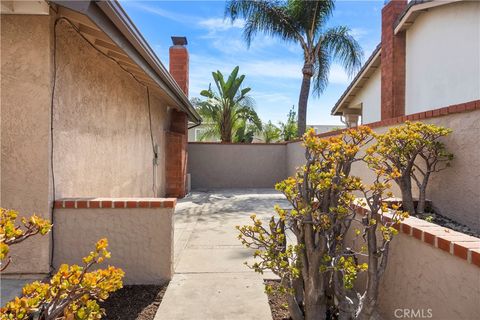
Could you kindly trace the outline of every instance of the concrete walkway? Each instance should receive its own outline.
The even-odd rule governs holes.
[[[286,201],[282,195],[271,189],[251,189],[247,190],[222,190],[210,192],[196,192],[178,202],[175,219],[175,273],[154,320],[190,320],[194,319],[213,320],[226,319],[257,320],[272,319],[267,297],[264,291],[263,278],[274,278],[272,274],[260,275],[247,268],[243,263],[247,260],[251,261],[252,252],[241,245],[235,226],[249,223],[249,216],[253,213],[260,217],[267,219],[272,216],[274,204],[286,205]]]

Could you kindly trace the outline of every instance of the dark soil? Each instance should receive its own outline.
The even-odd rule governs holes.
[[[279,292],[275,289],[279,287],[279,281],[275,280],[265,280],[265,284],[272,286],[272,292],[268,294],[268,299],[272,315],[272,320],[291,320],[287,307],[287,302],[286,295]]]
[[[474,230],[467,226],[457,222],[447,217],[434,213],[426,213],[422,215],[418,215],[415,217],[422,219],[439,225],[443,227],[449,228],[456,231],[461,232],[465,234],[480,238],[480,233]]]
[[[101,307],[105,309],[107,315],[102,319],[111,320],[150,320],[154,319],[155,314],[162,300],[168,284],[162,286],[154,285],[138,285],[126,286],[110,295],[110,296],[105,302],[101,303]]]

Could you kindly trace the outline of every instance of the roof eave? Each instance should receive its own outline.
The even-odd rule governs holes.
[[[196,123],[201,123],[202,119],[179,86],[157,57],[143,37],[117,1],[75,1],[53,0],[54,3],[87,16],[93,22],[120,48],[177,104],[179,108],[187,114],[190,121]]]
[[[432,8],[458,2],[465,1],[463,0],[444,0],[440,1],[428,0],[415,0],[410,2],[396,23],[394,30],[394,34],[398,34],[396,33],[407,30],[414,22],[418,16],[422,13],[427,11]]]
[[[380,57],[381,51],[381,45],[379,44],[372,53],[358,73],[344,92],[331,111],[331,115],[342,115],[339,111],[343,105],[346,99],[350,95],[352,91],[363,78],[370,69],[377,61]]]

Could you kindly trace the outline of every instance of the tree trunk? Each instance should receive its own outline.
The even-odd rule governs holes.
[[[377,245],[376,226],[372,225],[367,231],[368,260],[367,281],[367,288],[366,293],[364,299],[362,308],[358,317],[359,320],[371,320],[375,318],[374,316],[377,312],[376,307],[377,309],[378,290],[379,282]]]
[[[297,122],[298,130],[298,137],[302,137],[306,130],[306,121],[308,100],[310,91],[311,79],[313,75],[313,65],[309,63],[305,63],[302,70],[303,74],[303,78],[301,88],[298,105],[298,118]]]
[[[425,210],[426,194],[426,190],[429,178],[430,173],[428,171],[425,175],[421,185],[419,187],[419,195],[418,202],[416,210],[417,215],[418,214],[423,214]]]
[[[326,318],[326,304],[324,292],[322,292],[323,288],[319,280],[320,276],[318,269],[316,272],[312,272],[313,274],[316,273],[316,277],[314,276],[309,278],[306,283],[305,288],[305,320],[322,320]]]
[[[408,177],[404,177],[397,181],[398,184],[401,190],[402,196],[402,200],[403,210],[408,212],[411,215],[415,215],[415,209],[413,197],[412,193],[411,180],[410,176],[406,176]]]

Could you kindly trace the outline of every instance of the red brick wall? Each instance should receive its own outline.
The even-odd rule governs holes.
[[[184,93],[188,96],[189,78],[189,56],[187,48],[184,46],[175,45],[170,47],[169,52],[170,59],[169,64],[169,69],[171,74]]]
[[[167,132],[166,135],[167,145],[166,178],[166,195],[169,197],[183,198],[186,193],[186,161],[187,149],[186,151],[187,143],[184,134],[173,132]]]
[[[382,10],[382,30],[381,41],[382,45],[381,58],[381,119],[383,120],[404,115],[405,113],[405,66],[406,38],[405,31],[394,35],[394,27],[397,19],[407,6],[407,0],[392,0],[386,4]]]

